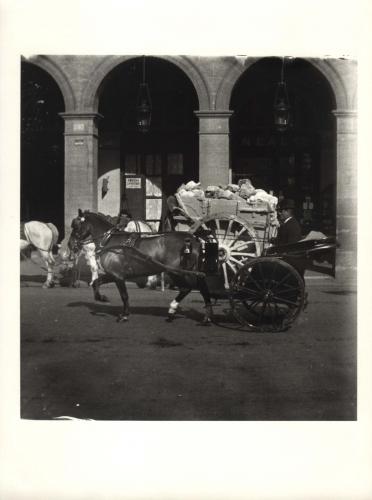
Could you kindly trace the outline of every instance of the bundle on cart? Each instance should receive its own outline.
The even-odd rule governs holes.
[[[218,243],[220,248],[235,248],[232,241],[241,242],[250,241],[249,255],[260,255],[271,239],[275,236],[278,224],[276,208],[278,201],[276,197],[262,189],[255,189],[249,179],[244,179],[237,184],[229,184],[225,186],[210,185],[203,188],[200,183],[192,180],[180,186],[174,196],[170,197],[168,205],[172,215],[173,229],[190,231],[194,233],[201,230],[213,232],[214,238]],[[242,246],[242,252],[239,247],[236,253],[243,254],[247,253]]]

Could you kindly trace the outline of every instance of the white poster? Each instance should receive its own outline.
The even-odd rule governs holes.
[[[143,180],[139,177],[126,177],[126,188],[129,189],[141,189],[142,181]]]

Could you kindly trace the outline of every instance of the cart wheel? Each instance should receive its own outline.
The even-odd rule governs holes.
[[[225,288],[231,288],[231,282],[235,276],[248,260],[259,256],[261,251],[255,230],[243,220],[233,215],[229,216],[224,214],[219,216],[218,215],[197,221],[190,230],[193,234],[198,233],[207,241],[218,243],[218,248],[219,262],[221,266],[224,278]]]
[[[232,285],[232,293],[231,304],[233,313],[240,323],[256,331],[267,331],[274,332],[287,330],[297,318],[304,305],[304,282],[297,270],[287,263],[279,258],[262,257],[248,262],[238,273]]]

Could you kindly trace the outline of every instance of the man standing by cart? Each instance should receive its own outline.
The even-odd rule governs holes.
[[[277,237],[273,239],[272,243],[277,246],[285,245],[297,242],[302,238],[301,229],[299,224],[294,215],[295,204],[293,199],[284,199],[279,205],[277,210],[278,212],[279,219],[281,223],[278,229]]]

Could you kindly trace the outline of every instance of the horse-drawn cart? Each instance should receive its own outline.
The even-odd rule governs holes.
[[[267,207],[251,207],[245,212],[234,202],[228,205],[225,200],[197,200],[202,208],[203,213],[195,212],[193,217],[188,216],[189,207],[184,204],[182,228],[188,232],[175,231],[162,233],[127,233],[114,230],[113,226],[99,215],[85,212],[70,237],[69,248],[73,249],[86,242],[86,235],[89,228],[89,240],[98,245],[101,265],[105,273],[92,283],[96,300],[101,300],[99,285],[105,282],[114,281],[118,287],[124,307],[121,317],[127,319],[129,314],[128,297],[125,285],[126,280],[163,272],[169,273],[180,291],[170,306],[169,315],[174,319],[179,302],[193,289],[198,289],[202,295],[206,306],[205,322],[210,322],[212,315],[211,298],[224,299],[229,303],[233,315],[240,324],[253,331],[280,331],[288,329],[305,307],[305,290],[304,271],[310,269],[334,275],[336,241],[332,238],[305,239],[287,246],[272,246],[269,242],[275,231],[275,215]]]
[[[304,308],[306,294],[304,276],[305,270],[312,270],[322,273],[334,275],[336,242],[334,238],[304,239],[297,243],[280,247],[272,245],[272,240],[276,235],[278,224],[275,207],[265,202],[248,203],[244,201],[208,198],[184,197],[176,195],[178,206],[173,216],[176,223],[175,230],[187,230],[201,238],[205,247],[205,270],[207,283],[213,297],[229,299],[232,312],[239,323],[254,330],[279,331],[287,328],[293,323]]]

